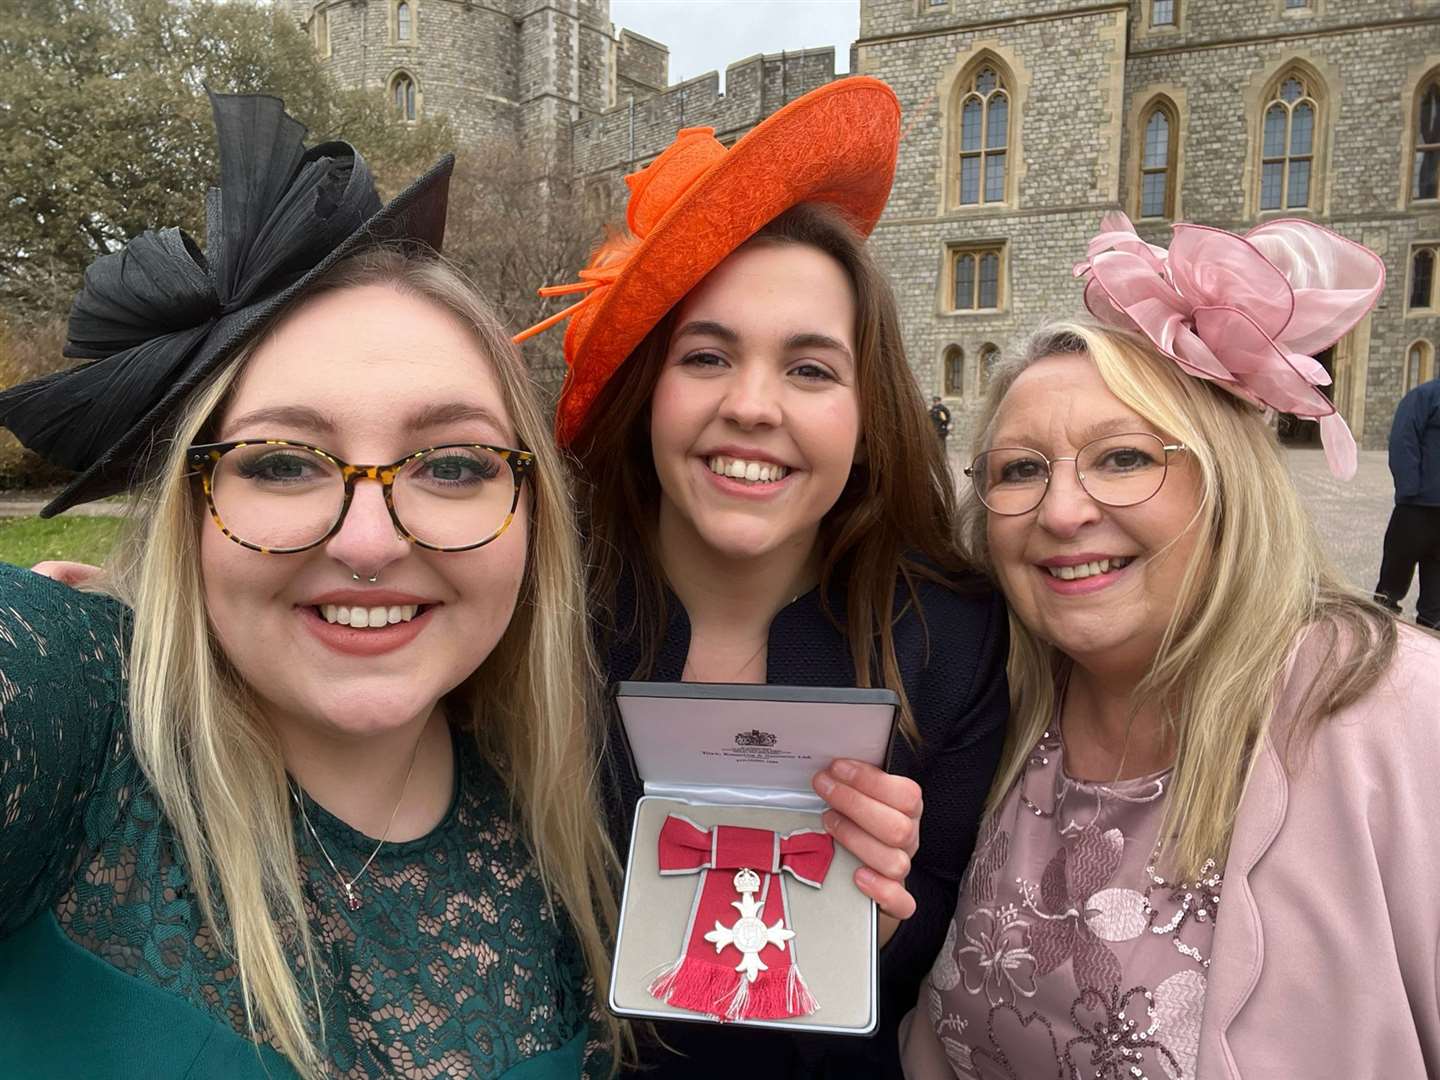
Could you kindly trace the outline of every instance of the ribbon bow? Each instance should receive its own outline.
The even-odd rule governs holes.
[[[721,825],[707,831],[679,816],[670,815],[663,824],[658,841],[660,874],[677,874],[708,870],[735,870],[748,867],[760,873],[777,874],[785,870],[798,881],[817,888],[821,887],[834,855],[833,840],[828,834],[814,830],[801,830],[782,837],[770,830]]]
[[[1332,381],[1313,356],[1338,341],[1373,307],[1385,282],[1384,262],[1369,249],[1310,222],[1292,219],[1270,221],[1240,236],[1223,230],[1184,223],[1175,225],[1170,249],[1143,242],[1125,214],[1111,211],[1102,220],[1100,233],[1089,242],[1087,259],[1075,265],[1074,274],[1085,281],[1084,301],[1091,314],[1105,323],[1141,332],[1190,375],[1213,381],[1250,403],[1318,421],[1329,469],[1346,480],[1356,472],[1357,455],[1355,439],[1331,400],[1319,389]]]
[[[306,150],[304,125],[285,114],[281,100],[266,95],[209,95],[218,139],[220,187],[207,192],[207,253],[181,228],[146,231],[90,265],[72,308],[64,355],[92,361],[0,393],[0,421],[26,445],[51,461],[77,471],[97,468],[102,475],[82,477],[46,513],[117,489],[152,439],[165,414],[210,372],[296,284],[328,258],[382,208],[371,173],[360,154],[346,142],[330,142]]]

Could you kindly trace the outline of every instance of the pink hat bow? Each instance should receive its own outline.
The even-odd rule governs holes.
[[[1100,233],[1088,244],[1088,259],[1075,265],[1075,275],[1085,279],[1084,301],[1091,314],[1105,323],[1139,331],[1191,375],[1210,380],[1251,403],[1317,421],[1330,470],[1345,480],[1353,476],[1358,459],[1354,437],[1330,400],[1318,387],[1330,384],[1330,375],[1312,357],[1338,341],[1373,307],[1384,285],[1384,262],[1369,249],[1308,221],[1289,219],[1270,221],[1242,235],[1198,225],[1176,224],[1170,250],[1143,242],[1125,214],[1111,211],[1102,220]]]

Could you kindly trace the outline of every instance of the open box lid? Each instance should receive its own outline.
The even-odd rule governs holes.
[[[798,687],[743,684],[620,681],[612,692],[633,763],[646,793],[748,803],[769,803],[799,807],[820,803],[810,786],[813,775],[836,758],[844,757],[886,767],[898,712],[898,696],[888,689]]]

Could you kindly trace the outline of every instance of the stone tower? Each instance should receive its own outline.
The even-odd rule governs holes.
[[[427,114],[446,116],[466,149],[512,148],[543,161],[551,174],[569,174],[570,126],[623,100],[650,96],[666,88],[669,55],[664,46],[627,31],[615,34],[605,0],[285,0],[297,20],[308,29],[317,51],[342,86],[383,92],[408,119]]]

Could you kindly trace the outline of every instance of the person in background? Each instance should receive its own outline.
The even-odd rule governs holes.
[[[1417,622],[1420,626],[1440,630],[1440,377],[1418,385],[1403,397],[1392,421],[1389,442],[1389,466],[1394,483],[1395,503],[1384,537],[1382,560],[1374,598],[1398,614],[1418,567],[1419,579]]]
[[[1415,1077],[1440,1075],[1440,864],[1433,856],[1433,823],[1440,814],[1440,642],[1398,622],[1341,578],[1305,512],[1259,404],[1302,415],[1327,417],[1323,371],[1301,361],[1345,333],[1376,300],[1384,267],[1368,250],[1307,222],[1272,221],[1244,236],[1179,224],[1170,251],[1142,244],[1125,221],[1111,220],[1083,263],[1088,308],[1106,324],[1060,324],[1040,331],[1022,357],[998,372],[982,412],[963,516],[968,546],[994,573],[1012,607],[1012,729],[983,830],[948,935],[901,1035],[909,1080],[1163,1076],[1179,1080],[1268,1080],[1275,1077]],[[1336,473],[1353,467],[1353,441],[1332,422],[1321,428]]]
[[[727,150],[708,129],[687,129],[649,166],[629,178],[628,226],[599,249],[577,284],[546,292],[587,291],[586,300],[551,321],[569,317],[564,353],[570,369],[559,406],[557,436],[576,461],[592,572],[590,609],[608,678],[891,688],[904,704],[890,772],[840,760],[814,777],[827,829],[863,863],[855,882],[880,908],[879,1032],[871,1039],[673,1022],[655,1024],[663,1041],[643,1055],[651,1077],[880,1077],[899,1073],[894,1031],[943,937],[1000,748],[1006,714],[1004,606],[954,550],[954,490],[903,347],[895,298],[864,243],[889,195],[900,131],[898,102],[883,82],[859,76],[832,83],[788,104]],[[607,745],[611,838],[626,851],[640,786],[624,739],[617,731]]]
[[[929,410],[929,414],[943,451],[946,446],[952,425],[952,419],[950,411],[943,403],[939,396],[934,396]]]
[[[452,160],[447,158],[383,208],[363,158],[344,142],[304,148],[304,130],[273,97],[213,96],[222,180],[211,201],[206,253],[178,229],[144,233],[91,266],[71,314],[68,351],[92,363],[0,393],[0,420],[34,450],[81,473],[46,512],[133,488],[138,522],[95,591],[79,593],[12,566],[0,573],[0,1043],[7,1077],[512,1077],[565,1079],[609,1072],[624,1029],[600,1013],[614,911],[612,861],[593,787],[597,746],[578,546],[565,477],[519,357],[472,286],[439,259]]]

